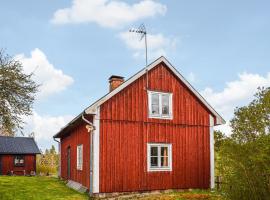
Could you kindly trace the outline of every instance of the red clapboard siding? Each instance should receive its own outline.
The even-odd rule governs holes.
[[[71,163],[70,167],[71,171],[71,175],[70,179],[77,182],[81,183],[84,186],[88,188],[90,187],[90,136],[85,127],[86,123],[81,123],[81,124],[77,126],[72,130],[71,129],[70,134],[69,134],[61,139],[61,177],[65,179],[68,179],[67,174],[67,149],[70,145],[71,154],[70,156],[71,158]],[[82,144],[83,146],[83,170],[77,170],[77,145],[79,145]]]
[[[209,188],[210,180],[209,117],[210,112],[205,107],[170,70],[166,67],[163,62],[149,72],[149,90],[169,92],[173,93],[173,120],[148,119],[148,106],[147,93],[145,89],[146,83],[146,76],[144,75],[129,86],[101,105],[100,110],[100,192],[115,192],[136,191],[177,188]],[[147,144],[152,142],[165,143],[172,143],[172,172],[147,172]]]
[[[26,174],[30,174],[32,170],[33,171],[36,171],[36,155],[24,155],[24,162],[25,162],[24,166],[14,166],[14,156],[16,155],[0,155],[1,156],[2,170],[2,175],[7,175],[9,171],[14,171],[14,174],[20,175],[24,175],[23,172],[24,169],[25,171]]]

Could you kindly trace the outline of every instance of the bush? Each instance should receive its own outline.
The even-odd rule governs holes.
[[[224,184],[222,184],[222,188],[225,192],[229,199],[239,199],[258,200],[269,199],[270,195],[270,161],[269,157],[270,153],[270,136],[268,135],[266,136],[262,136],[253,141],[242,144],[237,143],[229,139],[225,143],[220,153],[221,157],[222,157],[220,166],[223,168],[218,171],[222,174]]]
[[[269,133],[270,129],[270,88],[266,89],[260,89],[255,98],[248,106],[236,109],[234,117],[231,122],[232,128],[232,135],[228,137],[222,136],[219,132],[217,135],[219,148],[216,148],[217,154],[217,169],[218,175],[222,176],[222,189],[228,198],[235,200],[241,199],[242,200],[269,200],[270,194],[270,137]]]

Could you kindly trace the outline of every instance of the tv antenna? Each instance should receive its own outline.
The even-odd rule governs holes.
[[[145,43],[145,62],[146,78],[146,89],[148,89],[148,68],[147,70],[148,63],[148,59],[147,44],[147,33],[146,28],[144,24],[141,24],[137,29],[133,28],[129,30],[129,32],[136,33],[140,35],[139,41],[141,41],[144,37]]]

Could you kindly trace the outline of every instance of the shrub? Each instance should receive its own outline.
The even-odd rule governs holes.
[[[217,154],[217,171],[222,177],[222,189],[229,199],[254,200],[269,200],[270,194],[270,137],[269,133],[270,129],[270,88],[266,89],[259,89],[259,92],[255,96],[256,98],[247,106],[235,110],[235,117],[231,120],[232,130],[232,135],[228,137],[222,137],[219,141],[219,148],[216,148]]]

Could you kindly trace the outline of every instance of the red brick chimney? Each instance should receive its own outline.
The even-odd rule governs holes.
[[[109,90],[110,92],[115,89],[119,86],[124,82],[124,77],[113,75],[109,78]]]

